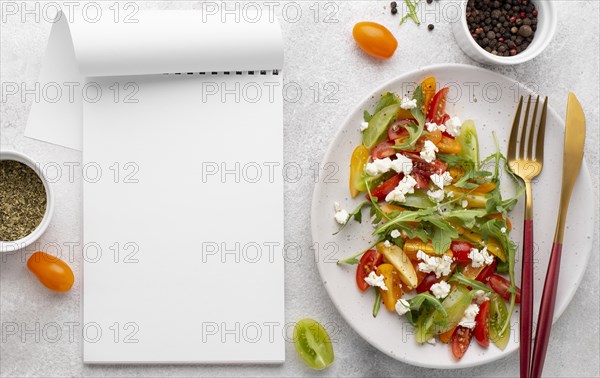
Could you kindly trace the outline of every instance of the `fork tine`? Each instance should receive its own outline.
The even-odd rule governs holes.
[[[529,133],[528,150],[528,159],[533,160],[534,156],[533,143],[536,125],[537,114],[539,101],[539,96],[538,94],[535,104]]]
[[[517,158],[516,153],[516,147],[519,128],[521,111],[522,107],[523,100],[523,96],[521,96],[518,105],[514,118],[509,140],[508,146],[507,157],[509,160],[513,160]]]
[[[528,119],[531,100],[531,95],[529,95],[527,100],[527,104],[524,118],[522,123],[522,127],[521,136],[519,143],[520,149],[520,158],[522,159],[526,158],[525,151],[526,139],[526,135],[528,127]]]
[[[541,114],[539,126],[537,139],[536,146],[536,161],[543,165],[544,151],[544,140],[546,123],[547,107],[548,97],[545,97]]]

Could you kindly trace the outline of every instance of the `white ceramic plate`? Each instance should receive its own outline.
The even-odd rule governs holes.
[[[388,91],[411,96],[410,91],[427,76],[434,75],[439,85],[450,86],[447,112],[463,120],[473,119],[477,127],[482,158],[494,152],[492,130],[498,137],[502,151],[506,151],[511,126],[519,95],[528,95],[531,91],[510,78],[480,68],[464,65],[447,64],[428,67],[402,75],[376,89],[352,111],[331,143],[323,162],[339,165],[338,182],[320,182],[316,185],[312,206],[312,236],[318,248],[317,262],[322,281],[334,304],[346,320],[362,337],[379,350],[403,362],[424,367],[444,369],[470,367],[487,363],[501,358],[518,349],[519,307],[512,317],[512,338],[504,352],[493,345],[486,349],[473,342],[462,360],[456,363],[447,344],[419,345],[415,342],[410,324],[403,318],[382,308],[377,318],[371,315],[374,298],[374,290],[362,293],[355,287],[355,266],[335,264],[338,259],[354,255],[374,243],[366,209],[363,224],[353,223],[334,236],[338,227],[333,218],[333,202],[337,201],[348,210],[354,208],[363,198],[351,199],[348,188],[349,164],[352,151],[361,141],[360,125],[364,110],[372,111],[380,95]],[[538,309],[554,233],[561,182],[564,122],[552,108],[548,110],[544,169],[534,185],[535,287],[535,299],[534,308]],[[565,310],[581,281],[588,262],[592,246],[594,202],[590,177],[585,160],[574,190],[569,208],[556,306],[555,319]],[[517,244],[522,244],[523,202],[521,200],[510,216],[514,227],[511,236]],[[502,188],[507,193],[514,191],[514,186],[504,174]],[[520,281],[520,249],[518,249],[516,275]]]

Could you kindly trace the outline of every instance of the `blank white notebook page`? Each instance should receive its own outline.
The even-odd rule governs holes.
[[[84,290],[83,311],[85,328],[84,361],[88,363],[276,363],[284,360],[283,169],[282,79],[271,70],[262,75],[257,70],[254,75],[232,73],[93,78],[103,94],[98,101],[84,101],[83,115],[84,211]]]

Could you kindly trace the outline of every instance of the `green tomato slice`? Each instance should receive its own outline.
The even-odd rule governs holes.
[[[492,293],[489,295],[490,301],[490,321],[489,328],[490,340],[499,348],[503,350],[507,345],[510,338],[510,332],[511,334],[510,326],[501,334],[502,328],[508,317],[508,312],[505,301],[496,293]]]
[[[321,370],[329,366],[334,361],[334,353],[332,344],[329,335],[323,326],[315,320],[306,318],[297,322],[294,328],[293,335],[295,349],[304,362],[312,368],[317,370]]]
[[[478,166],[480,161],[479,156],[479,151],[478,138],[475,125],[472,120],[466,120],[462,125],[460,134],[455,139],[460,143],[461,147],[461,151],[459,154],[459,156],[474,163]]]
[[[363,145],[370,150],[379,142],[384,139],[387,134],[388,127],[393,120],[395,120],[397,114],[400,109],[400,104],[392,104],[380,110],[370,119],[368,128],[363,132]]]

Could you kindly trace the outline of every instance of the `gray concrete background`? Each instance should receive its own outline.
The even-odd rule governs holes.
[[[362,340],[340,317],[320,283],[315,263],[310,255],[310,207],[314,183],[311,174],[305,174],[299,182],[285,184],[285,239],[301,244],[305,253],[297,263],[286,265],[286,321],[292,322],[307,317],[339,325],[335,346],[336,360],[325,372],[313,372],[296,357],[293,345],[287,345],[285,364],[277,366],[84,366],[81,361],[81,335],[76,333],[70,340],[67,322],[80,322],[81,282],[81,258],[77,247],[71,263],[76,275],[75,287],[67,294],[51,294],[27,271],[24,254],[4,255],[0,267],[0,296],[2,329],[0,376],[367,376],[518,376],[518,355],[514,354],[486,366],[454,371],[440,371],[418,368],[391,359]],[[404,72],[435,63],[456,63],[475,64],[456,46],[448,22],[436,19],[448,2],[436,3],[420,28],[409,22],[399,28],[399,18],[390,16],[387,1],[333,3],[307,1],[289,5],[283,18],[285,2],[277,5],[275,13],[281,20],[285,44],[284,81],[302,89],[302,95],[297,102],[291,92],[284,106],[285,160],[300,164],[308,173],[313,165],[319,163],[331,139],[348,112],[376,86]],[[568,90],[577,94],[586,112],[588,128],[585,157],[591,172],[595,192],[598,193],[599,69],[599,2],[574,1],[554,1],[559,17],[557,34],[549,48],[533,61],[514,67],[489,67],[519,81],[535,83],[541,92],[550,95],[550,103],[563,117]],[[556,377],[599,377],[599,255],[594,252],[582,283],[569,307],[554,327],[544,374]],[[17,15],[1,20],[1,80],[32,86],[38,75],[51,24],[42,20],[38,23],[30,15],[23,23]],[[13,96],[2,100],[0,139],[2,149],[16,149],[32,156],[42,163],[81,162],[81,153],[27,138],[23,134],[32,96],[23,101]],[[40,241],[42,245],[81,240],[81,182],[78,176],[73,182],[63,178],[53,185],[56,196],[56,210],[52,224]],[[398,51],[390,61],[379,61],[366,57],[353,43],[351,33],[354,22],[371,19],[387,25],[399,41]],[[140,8],[200,8],[199,2],[138,2]],[[12,326],[35,331],[24,340],[5,331]],[[596,211],[594,251],[598,251],[598,215]],[[298,21],[293,22],[296,5],[303,11]],[[428,32],[425,25],[430,22],[435,23],[435,31]],[[63,334],[56,338],[56,323]]]

